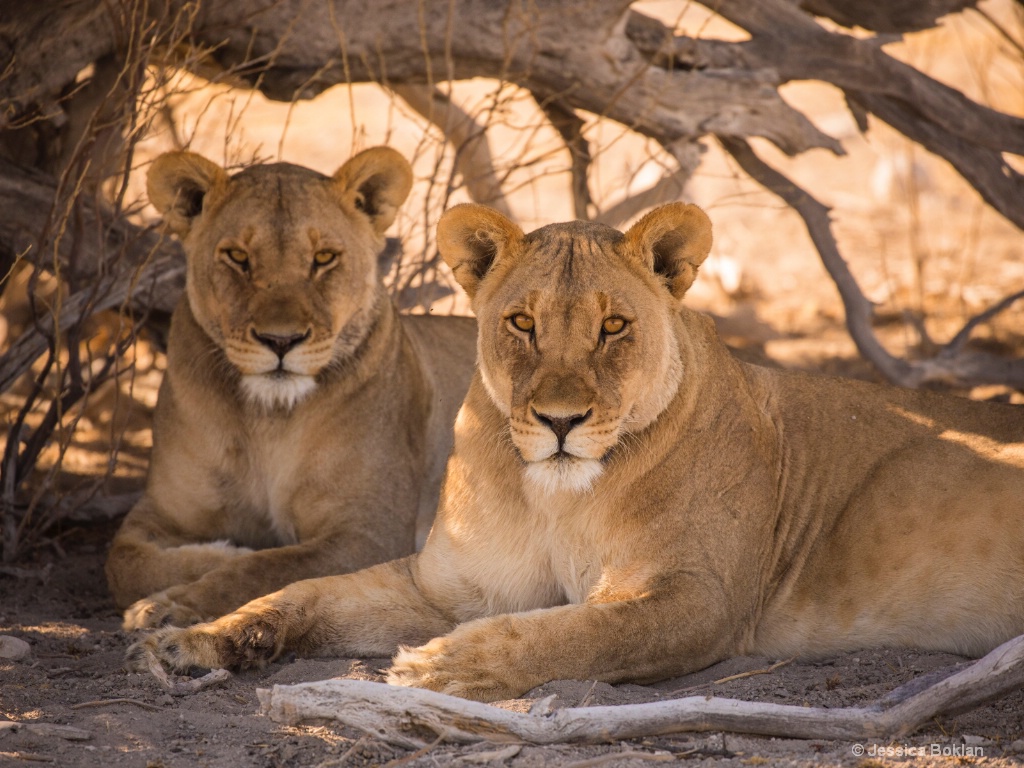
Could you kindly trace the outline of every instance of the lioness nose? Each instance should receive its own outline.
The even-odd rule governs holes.
[[[592,409],[588,409],[584,414],[577,414],[565,417],[560,416],[558,417],[541,413],[533,408],[533,414],[537,420],[552,430],[556,436],[560,448],[562,447],[566,438],[570,431],[584,422],[592,415]]]
[[[311,332],[308,330],[302,334],[283,335],[273,334],[261,334],[252,328],[252,336],[258,341],[267,347],[277,355],[281,359],[293,348],[304,341],[309,338]]]

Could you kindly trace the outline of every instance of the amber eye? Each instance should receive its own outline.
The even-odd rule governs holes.
[[[511,325],[517,330],[522,332],[529,333],[534,330],[535,323],[533,317],[520,313],[514,315],[509,318]]]
[[[221,252],[232,264],[240,268],[244,271],[248,271],[250,264],[248,253],[241,249],[235,248],[224,248]]]
[[[338,258],[338,254],[336,251],[328,250],[320,250],[315,253],[313,258],[315,266],[320,267],[324,267],[330,265]]]
[[[605,335],[615,335],[621,333],[625,328],[627,323],[622,317],[610,317],[605,319],[602,325],[602,330]]]

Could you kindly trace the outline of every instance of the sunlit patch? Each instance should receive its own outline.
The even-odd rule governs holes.
[[[279,408],[290,409],[313,392],[316,387],[315,377],[279,372],[269,374],[242,376],[241,382],[244,393],[249,400],[270,409]]]
[[[603,466],[599,460],[568,457],[557,457],[542,461],[532,462],[526,466],[525,475],[527,481],[546,494],[553,494],[560,491],[583,493],[589,491],[593,484],[603,471]]]
[[[34,625],[25,625],[19,624],[11,625],[10,629],[15,629],[23,633],[31,633],[63,639],[76,639],[81,638],[89,634],[90,630],[82,626],[63,622],[45,622],[45,623]]]

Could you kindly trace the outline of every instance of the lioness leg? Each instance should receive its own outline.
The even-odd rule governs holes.
[[[106,563],[107,579],[118,607],[125,609],[124,628],[129,630],[159,626],[163,623],[182,625],[212,620],[254,599],[277,590],[294,581],[325,575],[350,572],[408,554],[414,545],[410,522],[405,536],[396,534],[395,528],[404,521],[398,517],[388,525],[366,526],[354,517],[352,526],[335,526],[326,535],[289,545],[254,550],[215,540],[216,532],[210,533],[208,543],[193,543],[160,524],[139,522],[163,519],[145,497],[132,511],[115,538]]]
[[[553,679],[601,680],[607,682],[658,680],[703,668],[728,655],[729,639],[715,630],[720,624],[704,613],[699,614],[663,599],[647,597],[606,603],[588,603],[478,619],[461,625],[445,637],[439,637],[419,648],[401,648],[388,674],[389,683],[422,687],[466,698],[487,701],[510,699]]]
[[[207,573],[232,561],[241,555],[252,552],[249,548],[234,546],[225,540],[194,543],[172,533],[136,523],[134,517],[158,518],[148,497],[144,497],[130,514],[115,537],[106,562],[106,573],[110,589],[117,607],[123,609],[142,598],[177,585],[193,582]]]
[[[314,577],[325,572],[355,570],[387,559],[391,552],[383,552],[368,535],[353,535],[340,542],[333,539],[320,539],[294,545],[240,553],[211,569],[192,582],[176,585],[136,601],[125,610],[123,626],[126,630],[156,627],[166,623],[184,625],[211,620],[258,597],[271,593],[293,582]],[[165,558],[173,554],[175,550],[165,550],[161,555]],[[348,555],[355,550],[359,555]]]
[[[136,670],[145,671],[151,654],[168,669],[186,670],[192,667],[213,668],[259,666],[290,650],[313,655],[381,656],[393,654],[400,644],[421,643],[451,630],[456,622],[429,601],[418,589],[411,573],[416,555],[345,575],[304,580],[251,602],[213,622],[185,628],[169,627],[154,632],[128,649],[128,665]]]

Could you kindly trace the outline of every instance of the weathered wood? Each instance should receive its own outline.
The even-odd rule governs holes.
[[[880,32],[899,33],[922,30],[935,26],[942,16],[974,6],[977,0],[800,0],[799,6],[813,14],[829,18],[847,27],[857,26]]]
[[[1024,686],[1024,635],[1001,645],[976,663],[894,703],[887,698],[868,706],[831,709],[742,701],[700,696],[644,704],[560,709],[545,715],[518,713],[425,690],[355,680],[330,680],[257,690],[263,712],[278,722],[291,725],[311,721],[336,720],[378,738],[410,749],[424,745],[419,735],[426,731],[452,742],[519,741],[536,744],[571,742],[601,742],[693,731],[725,731],[794,738],[865,740],[902,738],[939,714],[966,711]]]

